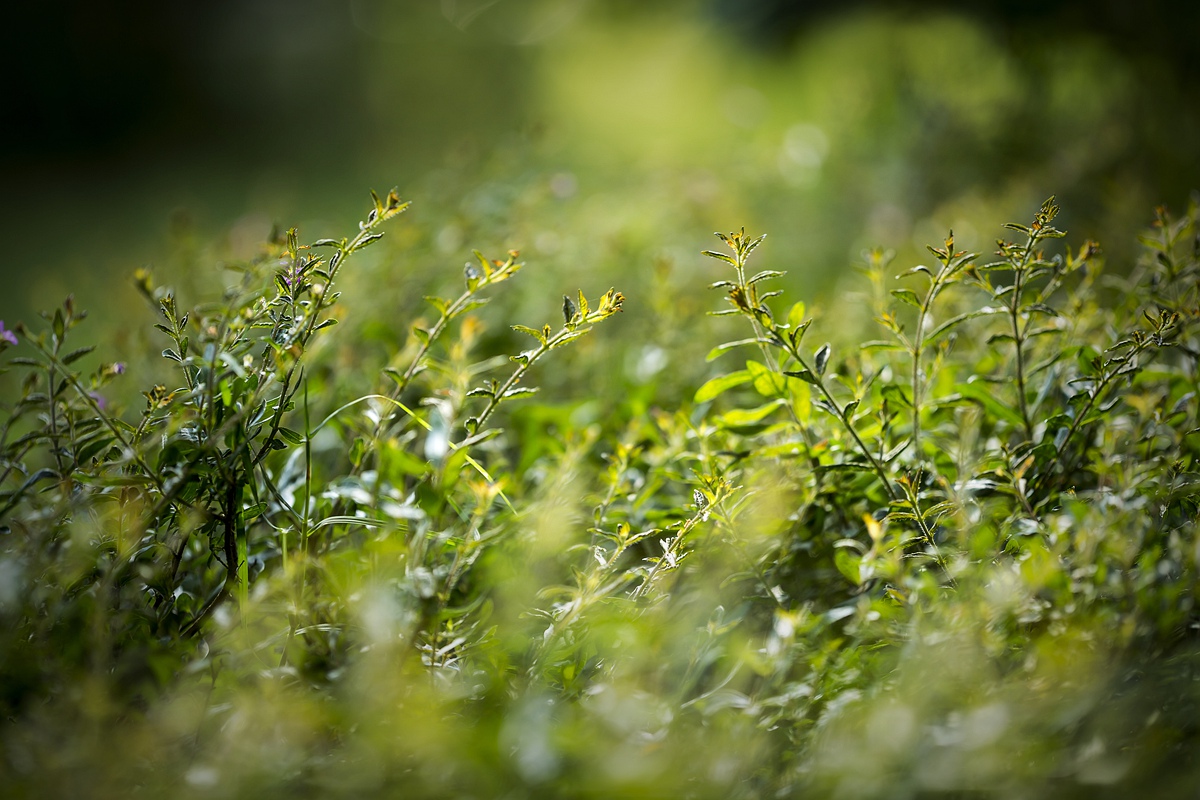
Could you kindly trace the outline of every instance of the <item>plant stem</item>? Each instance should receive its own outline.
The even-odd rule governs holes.
[[[1014,264],[1014,285],[1009,308],[1016,354],[1016,375],[1019,404],[1026,440],[1032,442],[1034,435],[1027,404],[1023,347],[1025,339],[1020,319],[1022,294],[1024,290],[1024,277],[1038,237],[1036,233],[1032,232],[1028,236],[1026,245],[1018,264]]]

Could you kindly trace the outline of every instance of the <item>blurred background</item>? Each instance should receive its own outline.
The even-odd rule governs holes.
[[[397,187],[414,208],[348,298],[385,320],[388,298],[431,269],[457,280],[472,247],[492,253],[518,247],[535,271],[522,284],[546,295],[521,301],[520,314],[550,318],[556,297],[578,285],[593,295],[615,284],[630,297],[631,331],[649,330],[665,315],[718,306],[703,287],[720,275],[697,252],[713,243],[711,232],[743,226],[771,234],[763,266],[789,270],[789,289],[819,299],[870,245],[894,248],[910,264],[952,227],[964,247],[989,252],[1004,220],[1027,220],[1044,197],[1058,194],[1073,242],[1096,237],[1119,269],[1158,203],[1179,209],[1200,184],[1199,4],[1005,0],[972,3],[788,0],[216,0],[205,2],[15,3],[4,12],[11,40],[1,53],[6,124],[0,126],[1,228],[6,255],[0,319],[29,318],[71,293],[117,331],[138,299],[127,276],[150,263],[172,281],[213,291],[215,264],[252,255],[273,224],[300,225],[302,238],[347,234],[365,210],[367,190]]]

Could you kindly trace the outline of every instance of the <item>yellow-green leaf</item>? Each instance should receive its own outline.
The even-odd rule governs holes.
[[[746,383],[753,379],[751,374],[745,369],[713,378],[701,386],[694,395],[694,401],[698,403],[706,402],[715,398],[729,389]]]

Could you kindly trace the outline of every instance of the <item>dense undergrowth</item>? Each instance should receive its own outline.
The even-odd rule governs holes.
[[[768,289],[779,271],[759,268],[761,237],[721,235],[722,311],[744,321],[742,338],[713,344],[708,382],[652,397],[594,390],[612,365],[587,361],[586,343],[621,325],[622,293],[571,292],[509,336],[484,326],[523,266],[516,251],[467,263],[456,284],[386,323],[407,336],[377,380],[355,371],[354,341],[327,348],[355,319],[339,305],[338,281],[406,206],[394,192],[375,202],[353,237],[301,245],[294,230],[274,237],[221,297],[190,309],[144,272],[137,285],[156,311],[170,377],[146,389],[141,413],[122,413],[106,399],[125,366],[100,362],[76,342],[84,315],[70,299],[37,331],[4,332],[6,378],[15,393],[1,431],[0,696],[5,791],[22,796],[792,796],[910,796],[924,792],[982,790],[1019,797],[1191,791],[1198,774],[1197,465],[1200,243],[1195,206],[1178,220],[1160,210],[1139,263],[1105,271],[1097,243],[1060,247],[1052,200],[985,256],[963,251],[950,234],[925,264],[896,270],[887,252],[868,252],[865,294],[881,338],[836,323],[851,314],[835,307],[814,324],[804,305]]]

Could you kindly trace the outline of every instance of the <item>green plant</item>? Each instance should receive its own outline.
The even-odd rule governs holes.
[[[173,294],[139,273],[138,286],[159,312],[174,382],[147,390],[145,410],[129,419],[103,395],[130,371],[112,362],[81,372],[92,348],[72,349],[82,314],[69,299],[40,334],[0,328],[6,370],[24,377],[0,432],[0,578],[3,774],[15,794],[155,794],[277,796],[296,794],[764,796],[800,793],[887,796],[988,786],[1002,793],[1086,794],[1097,783],[1175,791],[1196,774],[1197,554],[1198,208],[1176,220],[1160,210],[1145,260],[1119,276],[1106,275],[1095,243],[1057,254],[1052,199],[985,263],[947,237],[932,261],[893,276],[889,253],[865,255],[878,295],[883,341],[835,327],[817,348],[804,304],[774,310],[776,269],[750,273],[763,238],[722,234],[728,252],[707,252],[733,274],[717,284],[752,334],[711,349],[717,372],[696,389],[602,406],[577,396],[600,365],[561,362],[570,396],[529,387],[547,358],[623,308],[622,294],[564,296],[561,325],[485,331],[487,293],[522,270],[516,251],[497,261],[481,255],[424,299],[433,315],[405,306],[407,338],[378,377],[358,380],[356,348],[321,348],[340,310],[334,281],[406,206],[394,192],[378,198],[352,238],[301,245],[294,230],[273,238],[218,301],[182,312]],[[511,356],[513,337],[534,342]]]
[[[1009,669],[1038,675],[1030,654],[1080,634],[1112,658],[1137,660],[1139,653],[1170,651],[1195,637],[1194,599],[1184,599],[1196,564],[1193,496],[1164,486],[1191,485],[1195,474],[1196,297],[1191,272],[1195,267],[1195,209],[1178,222],[1159,215],[1157,236],[1145,240],[1156,256],[1120,281],[1120,303],[1109,308],[1098,285],[1099,249],[1092,242],[1065,256],[1044,252],[1045,241],[1065,235],[1050,225],[1059,209],[1048,199],[1030,225],[1010,225],[1025,241],[998,241],[999,262],[979,263],[948,236],[944,248],[931,248],[937,267],[916,266],[898,277],[925,281],[922,291],[896,289],[877,317],[893,341],[867,343],[838,361],[825,343],[809,356],[801,345],[811,323],[800,304],[778,317],[758,289],[774,270],[746,278],[748,256],[762,242],[741,232],[721,236],[731,253],[705,253],[733,266],[735,279],[718,283],[755,337],[719,346],[711,356],[752,344],[764,358],[713,378],[696,392],[699,403],[748,385],[766,405],[716,416],[725,450],[745,454],[740,481],[764,495],[784,491],[799,507],[781,533],[783,542],[760,555],[755,579],[781,588],[790,601],[776,615],[794,629],[797,610],[808,627],[792,666],[747,696],[772,710],[789,687],[805,686],[806,697],[847,696],[846,682],[887,696],[875,682],[900,672],[923,630],[957,636],[963,619],[978,619],[977,598],[992,596],[974,645]],[[830,715],[820,704],[800,703],[789,716],[799,745],[809,727]],[[820,641],[838,643],[843,662],[820,667],[812,648]],[[876,251],[867,257],[878,281],[887,281],[888,256]],[[1176,606],[1173,626],[1162,627],[1164,606]],[[996,587],[1007,585],[1015,593],[997,606]],[[827,577],[838,572],[845,581],[839,590]],[[1187,730],[1174,730],[1175,741],[1186,741]]]

